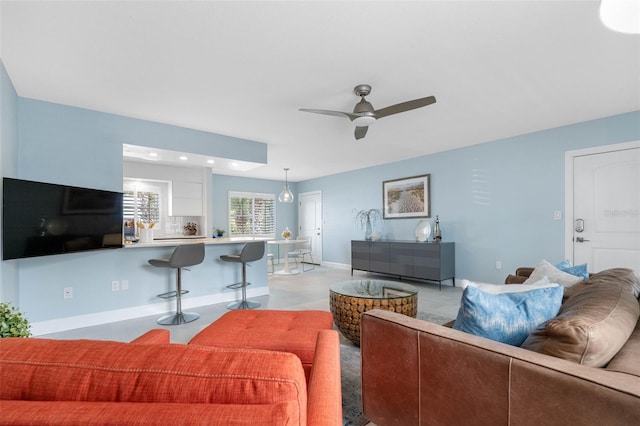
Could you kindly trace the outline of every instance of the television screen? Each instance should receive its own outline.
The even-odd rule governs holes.
[[[89,250],[122,248],[123,216],[123,193],[38,182],[3,177],[3,260],[76,252]]]

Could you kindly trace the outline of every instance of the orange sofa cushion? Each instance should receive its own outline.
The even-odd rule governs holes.
[[[0,375],[2,382],[0,389],[0,400],[71,401],[198,404],[275,404],[280,412],[295,424],[305,424],[307,405],[306,380],[299,358],[290,353],[243,349],[232,349],[183,345],[159,344],[131,344],[105,341],[79,340],[72,341],[41,339],[0,338]]]
[[[263,349],[293,353],[299,357],[308,376],[313,361],[319,329],[333,329],[333,318],[330,312],[317,310],[297,311],[271,310],[238,310],[226,313],[191,339],[190,344],[231,348],[244,348]]]
[[[0,424],[22,426],[29,424],[34,425],[76,425],[80,426],[93,425],[116,425],[154,426],[160,425],[183,426],[203,425],[212,426],[247,425],[255,426],[292,425],[300,425],[296,420],[292,420],[290,407],[285,403],[260,405],[212,404],[156,403],[121,402],[117,403],[108,402],[60,401],[22,401],[0,400]]]

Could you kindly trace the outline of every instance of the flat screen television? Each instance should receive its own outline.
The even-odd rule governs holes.
[[[116,192],[16,179],[4,177],[3,182],[3,221],[2,226],[3,260],[24,258],[103,249],[121,248],[123,227],[123,193]]]

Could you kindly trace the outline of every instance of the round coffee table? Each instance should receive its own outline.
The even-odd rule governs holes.
[[[372,279],[358,279],[339,282],[330,286],[330,308],[336,325],[343,335],[355,344],[360,346],[360,318],[362,313],[374,309],[381,309],[396,312],[413,317],[417,316],[417,288],[407,284],[391,281]]]

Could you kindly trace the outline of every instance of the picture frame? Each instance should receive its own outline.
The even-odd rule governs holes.
[[[383,219],[422,218],[431,218],[430,187],[430,174],[422,175],[385,181],[383,183]]]

